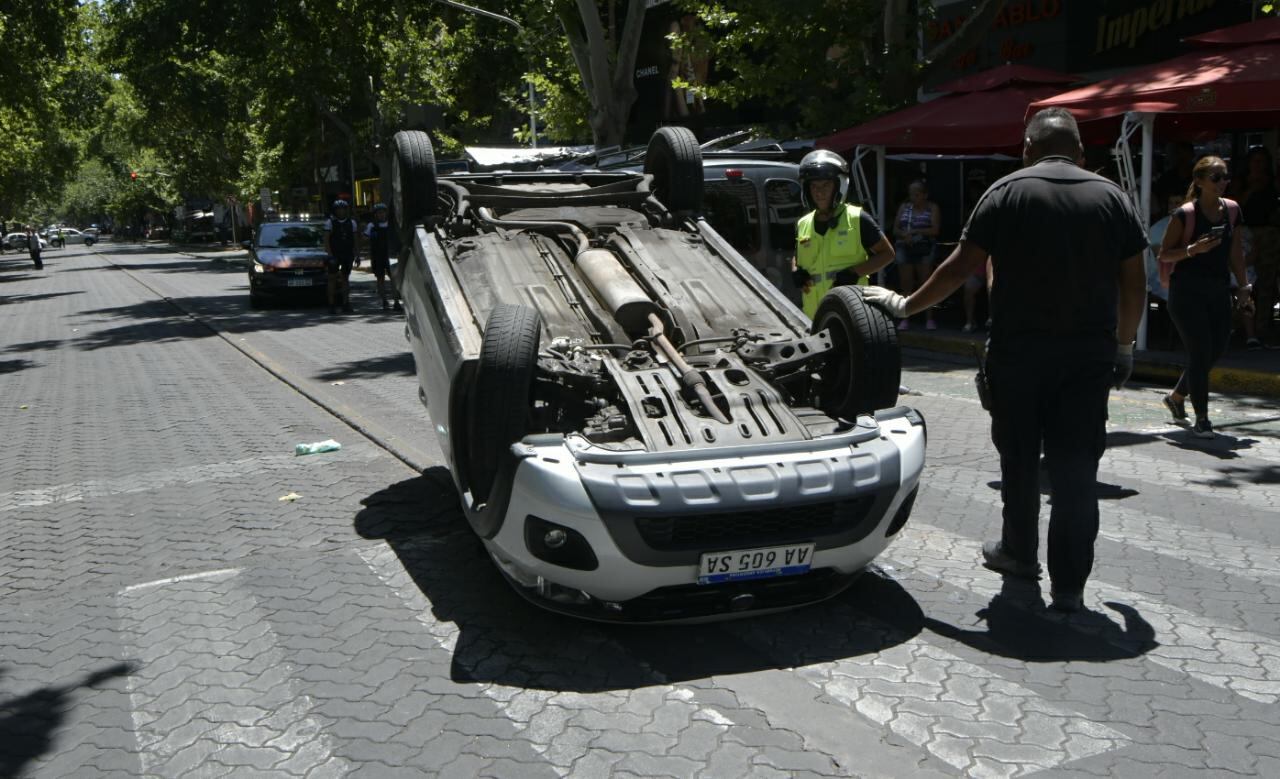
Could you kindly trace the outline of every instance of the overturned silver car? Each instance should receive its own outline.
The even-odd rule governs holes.
[[[920,413],[897,404],[901,360],[892,324],[882,312],[865,304],[857,288],[836,288],[824,300],[813,323],[700,217],[703,175],[698,144],[687,130],[667,127],[652,136],[642,173],[588,171],[436,175],[431,142],[424,132],[397,134],[391,187],[403,246],[397,273],[420,387],[470,523],[504,576],[525,596],[550,609],[601,620],[669,621],[765,612],[823,600],[841,591],[887,546],[908,520],[923,465],[926,433]]]

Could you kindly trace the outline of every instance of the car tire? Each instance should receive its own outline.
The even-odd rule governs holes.
[[[95,243],[94,239],[90,238],[86,238],[84,242],[85,246],[88,247],[92,247]]]
[[[833,347],[821,372],[822,380],[818,390],[818,407],[827,414],[840,419],[854,420],[858,415],[896,406],[901,378],[901,357],[895,328],[887,314],[864,301],[860,286],[835,287],[822,298],[816,311],[811,329],[812,334],[829,329]]]
[[[468,469],[467,480],[474,502],[481,503],[487,499],[508,449],[528,432],[533,385],[536,372],[542,324],[542,317],[535,309],[519,305],[499,304],[491,311],[484,331],[479,359],[470,388],[467,425],[468,432],[467,451]]]
[[[645,158],[644,172],[653,176],[653,191],[658,200],[672,212],[701,211],[703,199],[704,174],[701,150],[692,131],[683,127],[667,126],[658,128],[649,141]]]
[[[432,143],[427,133],[420,131],[400,131],[395,134],[393,141],[394,146],[391,175],[392,209],[402,246],[407,246],[416,226],[438,212],[436,171]]]

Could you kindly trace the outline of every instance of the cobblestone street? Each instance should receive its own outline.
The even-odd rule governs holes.
[[[1084,612],[1070,617],[1044,609],[1049,585],[1009,584],[979,565],[981,543],[999,535],[1000,475],[969,362],[909,353],[903,399],[928,419],[929,457],[912,519],[869,574],[833,601],[780,615],[698,626],[601,626],[543,613],[510,591],[463,520],[418,392],[400,315],[379,310],[369,274],[356,272],[355,314],[331,318],[320,305],[289,305],[251,311],[240,253],[179,254],[165,246],[110,245],[49,251],[40,273],[14,254],[0,257],[0,423],[9,443],[0,454],[0,777],[264,776],[727,777],[1280,776],[1280,418],[1273,399],[1214,395],[1215,441],[1197,441],[1168,421],[1158,387],[1134,386],[1112,395],[1109,447],[1101,469],[1102,530]],[[340,440],[339,452],[295,458],[295,443]]]

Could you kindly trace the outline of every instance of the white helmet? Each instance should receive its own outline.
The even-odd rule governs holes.
[[[812,181],[823,180],[834,180],[837,185],[832,205],[834,207],[845,202],[849,189],[849,166],[841,156],[831,150],[819,149],[809,153],[802,158],[799,167],[799,176],[802,189],[801,198],[805,208],[810,210],[818,208],[812,200],[808,186]]]

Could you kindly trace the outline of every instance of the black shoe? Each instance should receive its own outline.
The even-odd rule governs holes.
[[[1195,424],[1192,428],[1192,435],[1197,438],[1206,439],[1211,439],[1217,437],[1211,423],[1207,417],[1201,417],[1196,420]]]
[[[984,544],[982,550],[984,565],[988,568],[997,572],[1019,578],[1035,580],[1039,579],[1041,574],[1041,568],[1038,562],[1023,563],[1016,560],[1003,549],[1002,541],[992,541]]]
[[[400,302],[397,300],[393,302],[393,306],[395,311],[402,311],[402,307]]]
[[[1083,606],[1083,596],[1082,591],[1052,591],[1050,608],[1061,612],[1072,613],[1082,610]]]
[[[391,308],[390,307],[387,301],[383,300],[381,303],[381,307],[383,311],[387,311]]]
[[[1185,407],[1185,400],[1176,400],[1170,395],[1166,395],[1163,399],[1164,404],[1171,414],[1175,422],[1186,422],[1188,418]]]

